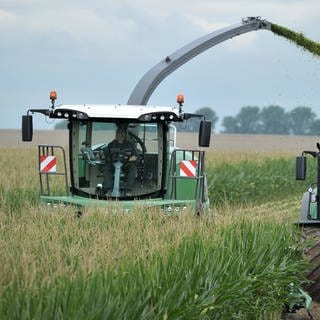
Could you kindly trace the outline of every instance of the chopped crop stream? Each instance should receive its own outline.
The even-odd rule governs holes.
[[[304,36],[303,33],[299,33],[277,24],[271,24],[271,31],[278,35],[283,37],[300,47],[316,56],[320,56],[320,44]]]

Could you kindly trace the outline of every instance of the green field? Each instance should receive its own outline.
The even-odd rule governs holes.
[[[0,186],[0,252],[2,259],[0,270],[0,319],[279,319],[291,284],[299,285],[304,281],[303,274],[307,264],[301,257],[302,248],[298,230],[293,224],[299,217],[299,201],[307,185],[294,180],[294,156],[274,154],[256,154],[208,153],[207,170],[212,215],[196,218],[191,210],[177,217],[169,217],[158,211],[138,208],[132,214],[125,214],[116,206],[103,209],[86,209],[81,219],[76,218],[75,209],[66,207],[52,208],[40,206],[36,150],[3,149],[0,158],[1,171]]]

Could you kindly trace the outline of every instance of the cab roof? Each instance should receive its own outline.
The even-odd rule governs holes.
[[[62,118],[69,119],[67,118],[86,119],[133,119],[141,121],[155,121],[160,120],[177,121],[181,121],[183,117],[179,110],[179,106],[174,106],[130,105],[123,105],[119,104],[115,105],[107,104],[84,104],[82,105],[62,105],[55,107],[53,111],[50,115],[51,118]]]

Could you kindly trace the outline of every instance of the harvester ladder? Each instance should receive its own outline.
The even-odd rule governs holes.
[[[39,174],[40,182],[40,194],[44,196],[51,196],[50,181],[49,176],[54,176],[61,175],[65,177],[65,180],[66,194],[69,195],[69,188],[66,165],[66,159],[65,152],[64,148],[60,146],[50,145],[38,145]],[[61,150],[62,156],[63,165],[62,167],[63,171],[54,171],[46,170],[41,168],[41,159],[44,159],[44,157],[53,157],[57,154],[56,150]]]
[[[172,187],[171,190],[170,198],[177,200],[178,198],[177,194],[178,182],[180,180],[196,180],[196,183],[194,197],[198,204],[201,204],[205,202],[204,188],[205,188],[204,164],[205,152],[198,150],[188,150],[176,149],[171,153],[170,174],[169,178]],[[196,161],[195,175],[191,176],[185,176],[180,174],[180,162],[185,161]]]

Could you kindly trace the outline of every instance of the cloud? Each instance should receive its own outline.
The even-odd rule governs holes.
[[[155,23],[159,23],[161,19],[167,19],[169,15],[176,16],[183,16],[187,18],[191,24],[199,28],[205,32],[209,32],[214,30],[218,27],[240,22],[243,17],[252,16],[259,16],[273,22],[290,26],[288,27],[303,29],[309,25],[310,21],[314,19],[318,20],[320,9],[320,0],[279,0],[275,1],[265,0],[260,1],[250,0],[228,0],[224,1],[218,0],[199,0],[195,2],[194,0],[183,0],[160,1],[137,0],[132,5],[146,14],[155,18]]]
[[[111,43],[116,43],[118,42],[123,43],[127,42],[128,43],[133,31],[136,27],[135,22],[131,19],[111,16],[104,18],[92,9],[76,9],[74,10],[69,10],[62,13],[50,26],[50,28],[61,33],[66,34],[77,43],[86,45],[90,44],[95,46],[101,50],[104,47],[112,47]],[[45,21],[41,22],[45,25]]]
[[[109,10],[104,7],[101,9],[85,5],[73,5],[61,3],[49,4],[45,5],[36,1],[25,1],[30,5],[28,6],[24,3],[18,6],[19,1],[15,1],[16,7],[12,3],[9,10],[0,10],[0,36],[2,40],[0,44],[0,49],[11,54],[17,55],[22,50],[26,55],[30,55],[30,59],[34,58],[33,50],[37,51],[36,56],[43,52],[43,55],[51,54],[51,56],[76,54],[77,58],[98,60],[106,64],[106,56],[111,60],[116,60],[124,57],[116,51],[131,46],[133,42],[133,36],[137,28],[136,22],[131,18],[122,14],[117,14],[112,11],[119,9],[116,6]]]
[[[229,25],[227,22],[209,21],[209,20],[200,16],[188,15],[186,15],[186,18],[190,21],[193,26],[200,27],[204,32],[209,33],[215,30],[226,27]]]
[[[7,23],[11,23],[16,20],[16,14],[13,13],[8,11],[2,10],[0,8],[0,24],[3,28],[3,26],[9,24]]]
[[[134,45],[135,40],[148,29],[161,31],[170,30],[173,37],[176,33],[184,31],[188,33],[198,31],[199,35],[211,32],[225,26],[240,22],[243,17],[253,15],[259,15],[269,20],[296,28],[303,29],[310,19],[318,18],[320,10],[320,4],[319,0],[297,1],[282,0],[275,1],[233,0],[229,1],[207,0],[200,0],[196,2],[192,0],[173,0],[169,1],[157,0],[153,1],[143,0],[130,1],[126,0],[113,1],[109,0],[103,2],[95,0],[89,2],[82,0],[78,1],[72,0],[67,2],[60,0],[54,2],[35,0],[13,0],[4,2],[9,9],[0,11],[0,24],[6,23],[12,27],[14,37],[18,37],[17,28],[21,29],[23,33],[36,36],[53,33],[64,33],[70,38],[79,43],[83,41],[94,44],[100,47],[112,47],[111,43],[123,45]],[[246,42],[254,41],[254,35],[245,40]],[[173,20],[177,21],[176,25],[172,24]],[[185,25],[178,25],[181,21]]]

